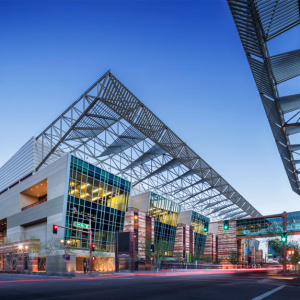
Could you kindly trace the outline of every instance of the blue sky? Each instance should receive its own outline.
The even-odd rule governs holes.
[[[278,213],[284,210],[291,211],[299,210],[300,199],[291,189],[282,164],[249,67],[226,1],[222,0],[203,1],[0,1],[0,99],[1,103],[0,118],[2,143],[0,161],[0,167],[32,136],[36,136],[56,117],[108,69],[173,130],[253,205],[263,214]],[[299,41],[293,38],[293,31],[289,39],[294,44]]]

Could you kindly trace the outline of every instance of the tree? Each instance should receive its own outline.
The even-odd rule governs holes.
[[[7,248],[8,248],[7,253],[4,257],[4,259],[6,266],[7,271],[16,271],[17,269],[18,262],[22,259],[23,256],[21,251],[18,248],[14,242],[11,242],[8,238],[4,244]]]
[[[283,228],[281,220],[278,224],[278,222],[273,222],[266,228],[267,234],[270,237],[266,239],[266,240],[268,247],[272,248],[274,252],[278,254],[279,258],[278,262],[283,263],[282,256],[284,252],[284,244],[287,249],[289,249],[289,248],[293,242],[288,239],[288,240],[285,244],[281,242],[280,238],[279,238],[283,232]],[[294,224],[293,220],[287,220],[287,227],[291,229],[293,228]]]
[[[193,256],[193,260],[194,262],[196,261],[202,263],[210,263],[212,262],[212,258],[211,255],[208,255],[202,254],[199,252],[195,252]]]
[[[229,261],[231,261],[229,262],[235,265],[238,264],[238,257],[237,252],[233,251],[232,251],[230,255]]]
[[[163,240],[156,241],[154,244],[155,245],[155,249],[154,254],[151,251],[151,240],[147,238],[143,246],[145,253],[146,259],[152,260],[151,259],[152,257],[154,262],[153,265],[156,268],[161,268],[161,264],[164,259],[171,256],[170,253],[170,245],[167,241]]]
[[[299,264],[298,264],[300,260],[299,253],[299,249],[294,249],[294,254],[290,257],[289,261],[293,266],[294,264],[295,272],[296,272],[298,268]]]
[[[294,266],[296,272],[299,267],[300,255],[300,245],[298,241],[290,241],[289,246],[288,245],[287,249],[295,251],[294,252],[293,254],[288,256],[288,262]]]

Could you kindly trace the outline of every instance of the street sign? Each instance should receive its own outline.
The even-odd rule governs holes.
[[[273,256],[273,254],[266,254],[266,256]]]
[[[70,260],[70,255],[68,254],[65,255],[64,253],[63,257],[64,259],[69,260]]]
[[[91,229],[91,226],[88,224],[77,222],[74,221],[73,224],[74,227],[78,227],[84,229]]]

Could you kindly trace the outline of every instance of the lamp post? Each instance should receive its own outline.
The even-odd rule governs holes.
[[[18,248],[21,252],[22,254],[22,263],[23,273],[24,271],[24,257],[23,246],[24,248],[23,244],[19,244]]]
[[[28,246],[28,245],[19,244],[18,248],[21,252],[22,250],[22,264],[23,272],[25,271],[24,260],[24,249],[27,251],[29,247]]]
[[[64,246],[64,256],[65,268],[65,272],[67,272],[67,266],[66,268],[67,261],[66,257],[67,253],[66,249],[68,244],[69,246],[70,244],[70,240],[66,240],[68,241],[66,243],[65,240],[62,239],[61,242],[62,246]]]

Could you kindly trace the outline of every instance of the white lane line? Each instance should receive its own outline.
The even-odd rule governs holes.
[[[263,299],[276,292],[280,290],[285,287],[285,285],[281,285],[283,286],[280,286],[270,291],[263,294],[252,299],[253,300],[259,300]]]

